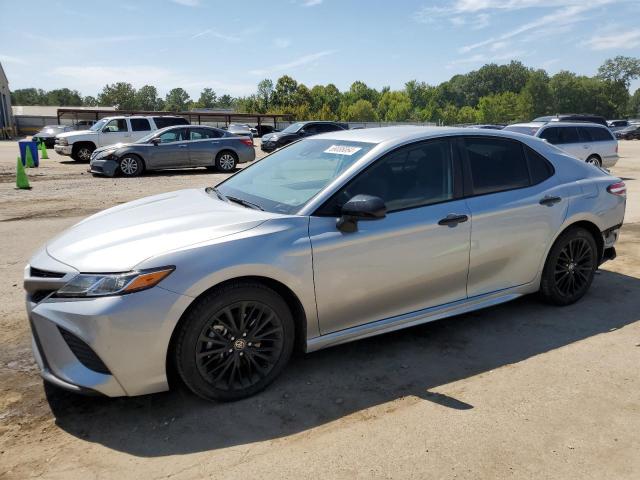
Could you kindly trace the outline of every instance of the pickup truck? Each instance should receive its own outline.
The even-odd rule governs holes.
[[[75,161],[89,161],[93,151],[97,148],[119,143],[131,143],[147,135],[152,131],[169,126],[180,125],[189,125],[188,121],[182,117],[174,116],[114,116],[103,118],[97,122],[88,130],[68,132],[56,135],[54,150],[61,155],[71,156]]]

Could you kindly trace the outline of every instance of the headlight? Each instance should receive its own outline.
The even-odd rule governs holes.
[[[59,145],[66,146],[68,145],[68,140],[65,138],[60,138],[56,139],[56,141]]]
[[[274,137],[270,137],[267,141],[274,141],[274,142],[278,140],[280,138],[276,136],[272,136]]]
[[[76,298],[81,297],[96,297],[128,294],[151,288],[156,285],[173,271],[176,268],[171,266],[153,269],[113,274],[80,274],[76,276],[53,295],[56,297]]]

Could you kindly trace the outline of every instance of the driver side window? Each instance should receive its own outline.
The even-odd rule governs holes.
[[[330,199],[321,209],[321,215],[339,216],[343,204],[356,195],[363,194],[376,196],[383,199],[389,212],[424,206],[454,199],[454,185],[453,164],[449,141],[442,139],[402,147],[388,154],[361,173],[345,187]]]
[[[176,129],[174,130],[170,130],[163,133],[159,136],[160,142],[161,144],[176,142],[185,140],[184,129]]]
[[[125,119],[114,119],[107,123],[103,129],[103,132],[110,133],[127,132],[127,125]]]

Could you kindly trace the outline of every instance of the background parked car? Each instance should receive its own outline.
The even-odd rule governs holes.
[[[256,136],[261,137],[266,134],[276,132],[274,131],[279,131],[274,127],[270,125],[266,125],[262,124],[260,125],[256,125]]]
[[[255,152],[250,139],[233,135],[229,132],[216,128],[204,126],[178,126],[165,128],[154,132],[133,143],[113,145],[96,149],[91,156],[90,169],[91,173],[112,176],[119,174],[131,177],[138,176],[146,170],[157,170],[173,168],[187,168],[204,167],[225,172],[233,171],[237,164],[255,160]]]
[[[92,127],[96,122],[96,120],[79,120],[74,124],[73,129],[76,130],[86,130]]]
[[[32,140],[38,142],[40,141],[44,142],[47,148],[53,148],[55,144],[55,139],[56,135],[66,132],[73,131],[73,127],[64,125],[49,125],[44,127],[32,137]]]
[[[629,121],[627,120],[611,120],[607,122],[607,123],[612,132],[616,132],[616,131],[624,129],[630,126],[631,125]]]
[[[291,125],[282,131],[264,135],[261,140],[261,149],[266,152],[270,152],[301,138],[312,136],[317,134],[348,129],[346,125],[335,122],[325,121],[310,121],[306,122],[298,122]]]
[[[234,135],[247,136],[253,139],[254,135],[257,134],[257,130],[251,127],[247,124],[230,124],[226,130]]]
[[[188,125],[188,121],[182,117],[172,116],[115,116],[104,118],[95,123],[89,130],[70,132],[64,133],[56,136],[55,150],[57,154],[70,156],[77,161],[89,161],[92,153],[96,148],[123,142],[133,142],[147,135],[152,131],[172,125]]]
[[[634,139],[640,139],[640,125],[630,125],[623,129],[615,131],[614,134],[617,139],[631,140]]]
[[[555,121],[566,122],[586,122],[599,124],[608,127],[608,123],[604,117],[596,115],[584,114],[560,114],[553,116],[547,116],[535,118],[532,122],[551,122]]]
[[[502,130],[505,126],[506,125],[496,124],[480,124],[478,125],[470,125],[466,128],[472,128],[489,129]]]
[[[600,166],[610,168],[618,161],[618,144],[609,128],[598,124],[555,122],[542,123],[538,122],[508,125],[504,130],[527,134],[541,138],[565,151],[576,158]]]

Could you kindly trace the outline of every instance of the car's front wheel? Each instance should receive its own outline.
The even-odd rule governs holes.
[[[259,283],[237,282],[215,289],[199,300],[186,316],[177,334],[174,351],[174,360],[177,371],[183,381],[193,392],[206,399],[224,401],[236,400],[250,396],[264,389],[280,374],[291,356],[294,340],[294,325],[291,313],[286,303],[276,292]]]
[[[135,177],[140,175],[144,169],[143,161],[138,157],[134,155],[124,155],[120,160],[119,165],[120,171],[124,177]]]
[[[602,166],[602,162],[599,156],[595,155],[592,155],[587,158],[586,163],[592,164],[598,167],[600,167]]]
[[[598,255],[596,242],[590,232],[582,228],[573,228],[561,234],[549,252],[542,275],[540,292],[543,299],[548,302],[558,305],[568,305],[577,301],[585,295],[591,284],[598,266]]]

